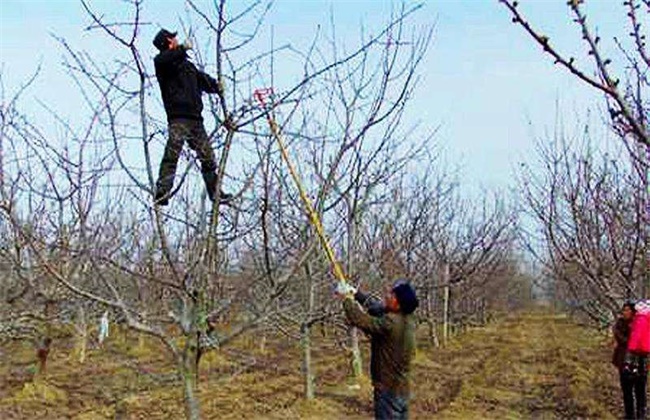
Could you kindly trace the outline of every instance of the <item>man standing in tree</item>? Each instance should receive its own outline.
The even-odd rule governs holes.
[[[215,157],[203,124],[202,112],[203,106],[201,92],[218,93],[221,88],[216,80],[198,69],[188,60],[187,53],[192,47],[189,41],[179,44],[175,33],[163,29],[158,32],[153,41],[154,46],[161,52],[154,59],[156,75],[160,88],[169,126],[169,135],[160,167],[154,200],[157,205],[168,205],[180,154],[185,141],[196,152],[200,162],[202,174],[210,200],[215,200],[217,178]],[[232,195],[219,191],[219,199],[223,203],[231,199]]]
[[[348,284],[341,282],[337,287],[337,293],[344,298],[343,305],[348,321],[371,337],[371,377],[374,389],[374,410],[376,419],[408,419],[408,413],[410,364],[415,354],[415,320],[412,314],[418,306],[418,300],[414,289],[408,281],[400,279],[386,290],[383,303],[360,292]]]

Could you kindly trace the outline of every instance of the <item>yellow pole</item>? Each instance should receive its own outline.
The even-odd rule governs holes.
[[[346,277],[341,266],[336,258],[333,250],[325,233],[321,222],[309,198],[306,193],[290,159],[287,150],[281,137],[280,130],[268,111],[266,117],[272,133],[278,144],[283,158],[298,189],[301,199],[307,210],[308,215],[313,226],[320,240],[322,246],[332,266],[335,277],[341,282],[346,282]],[[263,107],[266,106],[263,95],[267,90],[257,90],[254,94]]]

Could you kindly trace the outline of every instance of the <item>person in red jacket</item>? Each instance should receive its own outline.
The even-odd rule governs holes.
[[[612,361],[613,365],[618,369],[624,404],[625,415],[625,419],[645,419],[646,403],[647,367],[646,357],[628,352],[628,343],[630,338],[632,322],[636,313],[635,307],[633,302],[629,301],[622,306],[621,313],[614,326],[613,330],[616,347],[613,354]]]
[[[163,206],[168,204],[175,176],[179,156],[185,142],[196,152],[201,165],[201,170],[209,198],[214,202],[216,194],[216,181],[217,181],[215,156],[204,127],[202,113],[203,106],[201,93],[218,93],[221,88],[216,80],[198,69],[188,60],[187,53],[192,47],[191,43],[179,44],[175,33],[162,28],[154,38],[153,44],[160,52],[154,59],[156,77],[159,84],[169,126],[169,136],[160,166],[154,200],[156,204]],[[219,191],[219,200],[224,203],[231,199],[232,195]]]

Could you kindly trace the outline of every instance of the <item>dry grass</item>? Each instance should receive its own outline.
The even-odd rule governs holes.
[[[423,338],[420,342],[414,368],[413,400],[411,406],[411,418],[471,419],[566,418],[615,418],[620,411],[617,380],[609,361],[610,351],[596,332],[579,327],[563,316],[540,312],[510,317],[482,328],[470,330],[443,349],[432,348]],[[58,342],[52,353],[48,375],[35,379],[32,363],[33,348],[29,344],[15,343],[0,350],[3,360],[0,370],[0,418],[95,419],[123,418],[136,419],[183,419],[182,393],[172,366],[155,342],[138,343],[137,338],[120,336],[111,338],[103,349],[92,348],[84,365],[73,359],[72,340]],[[312,402],[303,399],[299,348],[286,340],[269,341],[265,352],[252,340],[243,340],[221,353],[211,353],[202,360],[199,394],[204,418],[220,419],[261,418],[278,419],[367,418],[372,415],[371,386],[367,379],[356,384],[349,377],[349,364],[345,353],[326,339],[318,337],[314,357],[316,372],[317,396]]]
[[[464,372],[457,396],[451,400],[448,407],[440,412],[438,417],[451,419],[482,418],[506,419],[511,418],[615,418],[619,409],[614,369],[609,364],[609,350],[604,344],[604,338],[593,331],[578,327],[563,316],[555,316],[547,314],[530,314],[513,318],[472,333],[459,340],[459,347],[465,352],[475,354],[474,367]]]

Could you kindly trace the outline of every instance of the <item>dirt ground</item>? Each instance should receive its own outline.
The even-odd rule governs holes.
[[[533,419],[618,418],[622,410],[616,373],[609,363],[611,351],[605,334],[578,325],[565,316],[536,311],[512,316],[463,333],[443,348],[434,348],[423,335],[419,338],[417,355],[414,365],[411,419]],[[91,347],[84,363],[80,364],[72,349],[73,343],[60,343],[53,350],[47,375],[34,378],[33,349],[29,344],[14,343],[0,349],[0,419],[180,419],[184,416],[181,389],[168,358],[153,342],[140,342],[136,337],[119,333],[111,336],[103,348]],[[372,416],[371,388],[368,380],[355,381],[351,379],[348,359],[342,347],[333,340],[315,336],[316,399],[304,401],[299,346],[290,340],[269,340],[262,349],[260,335],[254,335],[219,353],[210,353],[201,363],[200,397],[203,417],[207,419],[368,418]],[[367,362],[368,348],[364,342],[364,355]]]

